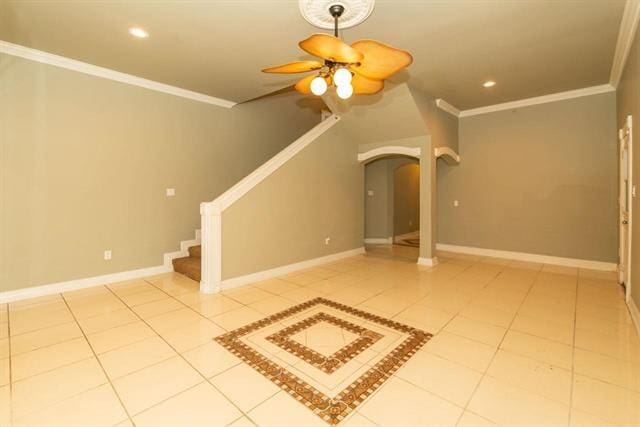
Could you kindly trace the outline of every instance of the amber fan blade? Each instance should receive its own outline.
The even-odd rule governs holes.
[[[369,94],[374,94],[380,92],[384,87],[384,81],[380,80],[370,79],[359,74],[355,74],[352,79],[351,83],[354,90],[354,94],[360,94],[364,95]]]
[[[333,62],[352,63],[359,63],[363,58],[363,54],[348,45],[338,38],[327,34],[315,34],[304,40],[299,42],[300,48],[310,54]]]
[[[409,52],[389,46],[374,40],[361,40],[352,44],[352,47],[362,53],[364,58],[357,67],[351,67],[354,71],[363,76],[372,79],[383,80],[388,78],[402,69],[408,66],[413,62],[413,58]]]
[[[262,72],[269,73],[278,73],[287,74],[300,73],[310,71],[317,70],[323,67],[323,64],[317,61],[296,61],[289,63],[267,68],[262,69]]]
[[[311,75],[306,77],[305,77],[298,81],[294,86],[295,90],[302,94],[311,94],[311,88],[310,90],[311,81],[316,77],[318,76],[314,75]]]

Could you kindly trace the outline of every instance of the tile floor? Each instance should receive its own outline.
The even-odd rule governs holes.
[[[435,335],[346,417],[338,426],[429,426],[552,425],[577,426],[640,425],[640,342],[614,277],[607,273],[463,255],[440,253],[441,264],[431,269],[415,266],[416,249],[408,247],[374,246],[366,254],[215,295],[199,295],[198,284],[176,273],[0,305],[0,426],[289,426],[329,426],[319,416],[212,339],[319,296],[428,332]],[[381,338],[329,376],[278,347],[283,363],[298,363],[299,372],[327,393],[334,393],[346,379],[354,377],[399,338],[381,328]],[[320,323],[289,338],[327,355],[354,341],[356,337],[332,324]],[[268,345],[264,339],[251,345]]]

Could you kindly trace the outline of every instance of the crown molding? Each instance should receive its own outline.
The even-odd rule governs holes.
[[[519,100],[466,110],[461,111],[459,117],[466,117],[506,110],[541,104],[565,100],[586,96],[611,92],[617,90],[610,83],[601,85],[547,95]]]
[[[626,3],[621,22],[610,77],[610,84],[615,87],[618,85],[623,73],[626,61],[631,49],[640,18],[640,0],[629,0]]]
[[[0,40],[0,53],[4,53],[10,55],[87,74],[164,93],[201,102],[226,108],[232,108],[236,103],[234,102],[173,86],[105,68],[53,54]]]
[[[452,105],[448,103],[442,99],[438,98],[440,99],[436,99],[436,106],[441,109],[455,116],[456,117],[460,117],[460,115],[461,111]]]

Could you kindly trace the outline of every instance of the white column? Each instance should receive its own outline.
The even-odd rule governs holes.
[[[201,260],[201,274],[200,293],[215,293],[220,291],[221,277],[221,211],[219,203],[209,203],[202,203],[200,208],[201,216],[201,243],[202,247]]]

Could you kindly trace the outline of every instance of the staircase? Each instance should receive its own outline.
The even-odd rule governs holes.
[[[188,247],[189,257],[174,258],[172,261],[174,271],[182,274],[198,282],[201,280],[201,245],[197,245]]]

